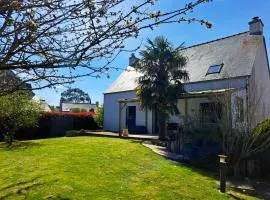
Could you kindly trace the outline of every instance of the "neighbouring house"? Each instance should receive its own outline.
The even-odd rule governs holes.
[[[8,92],[18,89],[23,89],[29,91],[32,96],[34,96],[34,94],[32,91],[32,87],[30,83],[24,83],[20,77],[14,72],[11,70],[3,70],[1,71],[0,72],[0,88],[2,88],[2,91],[5,92],[5,91]]]
[[[66,103],[62,102],[60,108],[61,106],[61,111],[64,112],[69,112],[73,109],[77,109],[84,110],[88,112],[96,112],[96,111],[99,106],[99,102],[94,103],[96,104],[86,103]]]
[[[41,99],[37,96],[35,96],[37,95],[33,96],[32,101],[37,102],[41,103],[40,104],[40,108],[41,106],[42,111],[47,112],[52,112],[51,108],[50,107],[47,102],[43,99]]]
[[[188,82],[184,82],[185,93],[178,98],[178,106],[180,113],[178,116],[171,116],[170,122],[174,122],[179,124],[183,124],[189,119],[195,119],[201,123],[216,123],[216,118],[222,118],[225,110],[222,104],[216,103],[217,97],[227,98],[230,103],[226,109],[231,115],[230,122],[233,128],[244,127],[253,127],[262,120],[270,116],[270,76],[269,65],[265,40],[263,33],[263,23],[259,17],[254,17],[249,24],[249,31],[214,40],[182,49],[180,53],[188,59],[186,68],[189,73],[190,79]],[[125,128],[131,129],[135,132],[143,131],[149,133],[156,133],[158,128],[157,125],[157,117],[154,109],[141,109],[135,92],[137,85],[137,79],[141,75],[130,66],[137,60],[133,54],[129,61],[129,65],[118,78],[104,93],[104,129],[109,131],[118,132]],[[213,112],[218,113],[218,116],[214,116]]]

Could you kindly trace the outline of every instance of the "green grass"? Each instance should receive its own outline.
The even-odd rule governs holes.
[[[219,193],[218,186],[213,178],[201,172],[188,167],[179,165],[153,153],[153,152],[141,145],[138,141],[109,138],[87,137],[78,137],[74,138],[63,138],[18,142],[13,149],[6,149],[3,143],[0,143],[0,199],[112,199],[217,199],[229,199],[230,196]]]

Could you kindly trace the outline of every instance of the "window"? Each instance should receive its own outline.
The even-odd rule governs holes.
[[[239,122],[243,122],[244,120],[244,102],[242,98],[238,97],[236,97],[236,121]]]
[[[209,74],[220,73],[221,70],[223,66],[223,64],[218,64],[220,65],[216,65],[210,66],[208,70],[206,75]]]
[[[200,105],[201,123],[217,123],[220,119],[221,121],[222,115],[222,108],[221,103],[201,103]]]

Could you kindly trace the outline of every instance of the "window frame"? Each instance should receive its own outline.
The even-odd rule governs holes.
[[[244,99],[240,97],[237,96],[235,100],[236,102],[236,115],[235,113],[236,117],[236,122],[244,122]]]
[[[222,121],[223,113],[222,106],[221,102],[207,102],[203,103],[200,103],[200,122],[203,124],[217,124],[221,119]]]
[[[218,64],[209,66],[208,70],[207,71],[206,75],[211,74],[215,74],[220,73],[224,65],[223,62],[222,64]],[[216,70],[212,72],[209,70],[212,68],[216,68],[214,67],[219,67],[219,69],[217,72]]]

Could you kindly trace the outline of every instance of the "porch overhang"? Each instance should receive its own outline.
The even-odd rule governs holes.
[[[208,90],[200,91],[190,92],[184,93],[179,96],[179,99],[192,98],[198,98],[212,96],[222,95],[226,93],[229,93],[230,94],[238,90],[235,88],[227,88],[229,89],[224,89]]]

